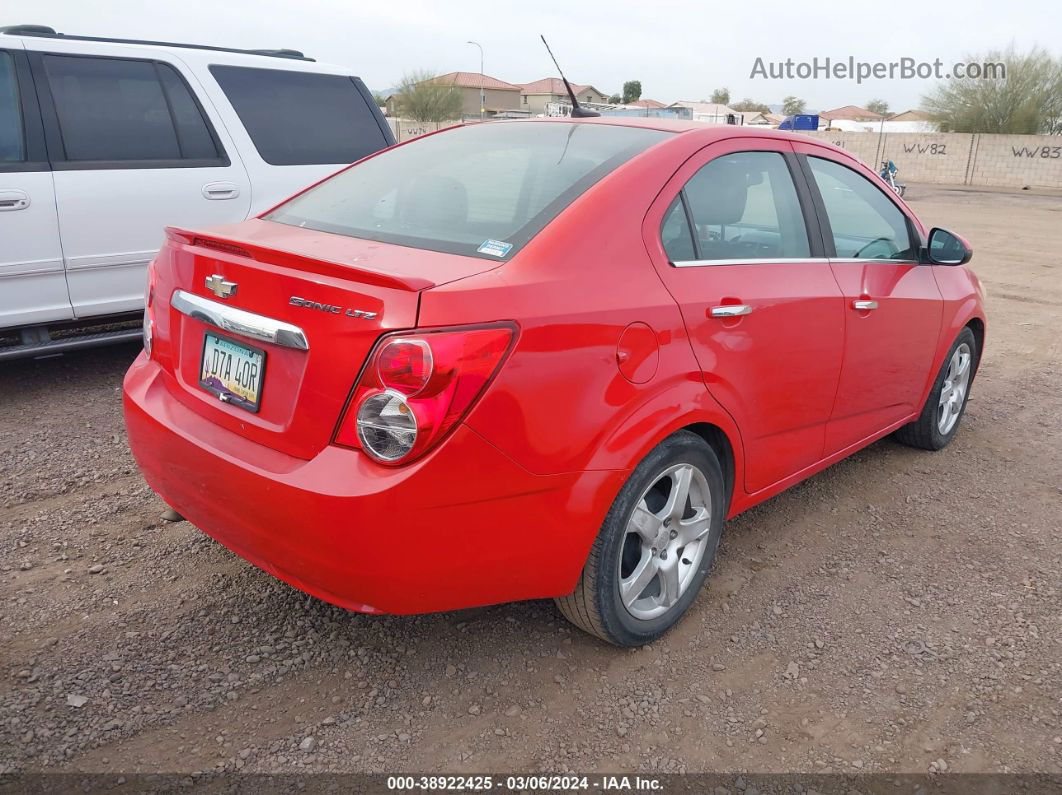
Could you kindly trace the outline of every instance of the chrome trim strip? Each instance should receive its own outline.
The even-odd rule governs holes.
[[[301,350],[309,350],[308,342],[302,329],[293,325],[233,307],[224,305],[178,289],[173,295],[170,302],[172,307],[183,314],[225,331],[281,346]]]
[[[860,259],[856,258],[832,258],[829,260],[831,264],[881,264],[904,265],[916,265],[921,264],[916,260],[905,259],[871,258]]]
[[[917,260],[900,260],[881,258],[867,258],[863,259],[851,258],[809,258],[760,258],[738,259],[703,260],[682,261],[669,263],[674,267],[684,268],[691,267],[705,267],[735,265],[777,264],[808,264],[819,263],[850,264],[896,264],[915,265],[919,264]]]
[[[761,258],[739,259],[699,260],[672,262],[672,266],[681,268],[692,267],[704,267],[734,265],[775,264],[816,263],[829,263],[829,258],[818,258],[806,257],[804,258]]]

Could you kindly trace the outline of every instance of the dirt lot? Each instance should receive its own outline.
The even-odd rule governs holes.
[[[569,628],[546,601],[413,618],[365,617],[330,607],[268,577],[184,523],[161,523],[162,504],[144,486],[125,447],[119,397],[121,375],[136,351],[129,347],[0,366],[0,773],[44,768],[83,771],[632,771],[1062,771],[1062,259],[1062,196],[915,187],[909,198],[925,220],[964,232],[978,250],[973,264],[989,290],[989,344],[961,433],[948,450],[932,455],[884,441],[729,523],[713,577],[684,623],[651,649],[620,652]]]

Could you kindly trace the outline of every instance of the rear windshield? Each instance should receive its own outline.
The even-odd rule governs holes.
[[[671,134],[658,130],[593,124],[496,122],[459,127],[382,153],[339,174],[286,203],[265,217],[270,220],[332,233],[439,251],[491,258],[510,257],[586,189],[627,160]]]

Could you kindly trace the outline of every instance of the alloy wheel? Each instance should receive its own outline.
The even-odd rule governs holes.
[[[938,431],[945,436],[953,429],[963,408],[969,385],[972,369],[972,354],[969,345],[964,342],[956,348],[952,355],[940,394],[937,416]]]
[[[669,467],[648,487],[636,505],[627,525],[619,565],[619,588],[622,604],[633,617],[646,620],[660,616],[676,604],[694,580],[708,546],[711,527],[711,492],[705,475],[695,466],[683,463]]]

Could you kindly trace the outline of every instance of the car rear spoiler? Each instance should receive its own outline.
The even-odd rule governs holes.
[[[165,232],[169,240],[184,246],[198,247],[323,275],[352,279],[365,284],[406,291],[417,292],[436,286],[436,282],[422,277],[386,273],[342,262],[335,262],[271,247],[265,247],[253,242],[232,236],[222,236],[209,232],[184,229],[166,226]]]

